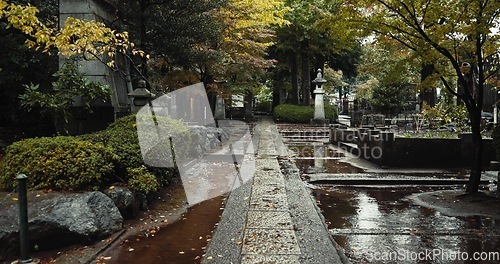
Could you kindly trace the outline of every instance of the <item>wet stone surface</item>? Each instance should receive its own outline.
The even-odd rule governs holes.
[[[252,190],[252,197],[250,202],[251,206],[251,209],[260,210],[288,210],[288,206],[286,193],[284,188],[273,184],[264,184],[266,185],[255,186]]]
[[[251,264],[256,263],[254,264],[261,263],[271,264],[292,263],[300,263],[298,255],[247,255],[242,258],[241,263],[244,264]]]
[[[295,234],[293,230],[273,229],[248,229],[245,235],[244,239],[244,243],[242,249],[242,254],[300,254],[300,250],[297,244]]]
[[[432,209],[414,205],[407,199],[408,195],[437,189],[414,187],[370,188],[345,187],[325,187],[318,189],[313,192],[328,223],[335,241],[344,249],[346,254],[353,263],[379,263],[373,259],[376,253],[392,253],[402,258],[396,261],[387,261],[387,263],[415,263],[407,254],[432,251],[442,254],[453,252],[464,252],[471,256],[476,252],[500,252],[500,222],[488,217],[473,216],[469,217],[457,217],[447,216]],[[450,263],[450,259],[435,258],[421,261],[418,263]],[[484,263],[496,263],[494,262],[480,262]]]
[[[290,214],[287,212],[262,211],[249,211],[248,213],[247,228],[275,228],[292,229]]]

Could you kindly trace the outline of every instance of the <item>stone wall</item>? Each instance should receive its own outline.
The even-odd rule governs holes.
[[[94,106],[98,114],[82,114],[76,108],[75,113],[75,118],[70,125],[70,133],[85,133],[104,128],[116,119],[130,113],[130,108],[131,102],[127,95],[133,88],[129,77],[117,71],[113,71],[101,62],[97,60],[83,60],[79,62],[80,66],[80,70],[89,80],[103,84],[108,85],[112,91],[111,98],[105,102],[94,102]],[[115,18],[116,8],[111,5],[109,1],[105,0],[60,0],[59,9],[60,26],[63,26],[65,21],[69,17],[73,17],[81,19],[102,22],[109,26],[112,22],[116,25]],[[116,65],[120,70],[128,75],[130,65],[126,58],[123,56],[117,58]],[[75,108],[82,107],[82,102],[76,99]]]
[[[471,138],[470,134],[459,134],[459,138],[454,139],[434,138],[403,138],[395,137],[394,133],[377,130],[361,129],[356,130],[332,127],[330,133],[330,143],[341,146],[345,143],[355,143],[357,147],[352,153],[381,166],[417,168],[466,168],[471,166],[473,157]],[[491,160],[496,160],[495,152],[492,139],[483,139],[483,166],[489,166]]]

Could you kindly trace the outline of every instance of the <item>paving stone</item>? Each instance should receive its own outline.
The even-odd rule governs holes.
[[[293,263],[300,263],[298,255],[243,255],[241,261],[242,264],[280,264],[284,263],[288,264]]]
[[[271,185],[275,185],[281,187],[283,187],[285,182],[284,178],[280,176],[280,177],[273,176],[269,175],[259,175],[254,177],[254,184],[259,185],[265,185],[263,184]]]
[[[300,254],[300,250],[293,230],[273,229],[247,229],[245,234],[244,241],[242,249],[242,254]]]
[[[272,211],[249,211],[248,213],[247,228],[275,228],[292,229],[293,227],[291,221],[290,212]]]
[[[288,210],[288,206],[286,193],[285,189],[276,184],[269,184],[259,185],[254,183],[252,190],[251,199],[250,201],[251,209],[262,210]]]

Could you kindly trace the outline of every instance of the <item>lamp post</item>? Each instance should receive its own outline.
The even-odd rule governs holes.
[[[136,89],[128,94],[128,96],[132,98],[132,104],[131,109],[132,113],[137,113],[140,109],[142,107],[149,103],[149,102],[155,95],[149,91],[146,87],[146,83],[145,80],[140,79],[142,80],[138,80],[136,85]]]
[[[327,82],[323,77],[321,69],[318,69],[317,73],[317,77],[312,82],[316,84],[316,88],[313,92],[315,95],[315,105],[314,118],[311,123],[315,123],[324,124],[329,122],[325,119],[324,104],[324,97],[325,91],[323,88],[323,84]]]

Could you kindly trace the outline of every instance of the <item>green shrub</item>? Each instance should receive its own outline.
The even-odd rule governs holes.
[[[129,177],[128,184],[129,189],[147,194],[153,192],[157,190],[160,184],[158,181],[157,177],[150,172],[148,170],[145,166],[142,166],[138,168],[133,168],[126,170]]]
[[[95,190],[100,188],[114,179],[113,174],[118,158],[110,148],[106,147],[102,144],[93,143],[89,141],[74,137],[66,136],[55,137],[33,138],[16,142],[7,148],[5,156],[0,168],[0,187],[3,189],[12,189],[16,184],[15,176],[21,173],[25,174],[29,177],[28,184],[29,189],[85,190]]]
[[[0,188],[12,190],[16,184],[15,176],[20,173],[29,175],[29,189],[50,189],[74,191],[81,190],[96,190],[104,187],[119,180],[130,185],[131,189],[147,193],[156,190],[159,184],[165,184],[177,172],[175,168],[155,168],[145,166],[142,156],[137,133],[136,116],[131,115],[119,119],[105,130],[91,134],[74,137],[69,136],[48,138],[34,138],[17,142],[7,148],[5,156],[0,165]],[[158,136],[158,132],[167,133],[181,138],[179,148],[188,149],[190,145],[190,134],[188,128],[178,121],[165,117],[159,117],[157,120],[160,125],[160,130],[156,130],[156,127],[146,128],[146,133],[152,133],[150,137]],[[151,155],[156,159],[162,159],[165,154],[162,148],[153,148]],[[146,139],[150,136],[146,134]]]
[[[91,134],[80,136],[97,143],[101,143],[113,149],[119,158],[118,167],[118,174],[129,177],[128,172],[132,169],[136,169],[145,165],[142,156],[137,131],[137,118],[150,118],[145,116],[130,115],[117,120],[105,130]],[[162,134],[169,133],[181,138],[182,145],[178,148],[187,149],[190,147],[190,135],[189,130],[185,125],[178,121],[167,117],[156,117],[160,126],[159,130]],[[159,182],[165,184],[177,172],[172,168],[159,168],[147,167],[148,171],[154,174]],[[142,130],[148,131],[145,133],[151,133],[151,138],[157,136],[158,131],[156,127],[147,127]],[[165,153],[153,151],[151,153],[156,156],[151,158],[161,159]]]
[[[270,113],[272,109],[272,104],[270,102],[266,101],[262,102],[260,102],[255,108],[255,110],[261,112]]]
[[[278,105],[274,110],[274,115],[275,119],[279,122],[294,123],[309,123],[314,117],[314,107],[310,106],[302,106],[286,104]],[[337,115],[336,111],[334,107],[330,105],[325,105],[325,118],[332,121],[337,119]]]

